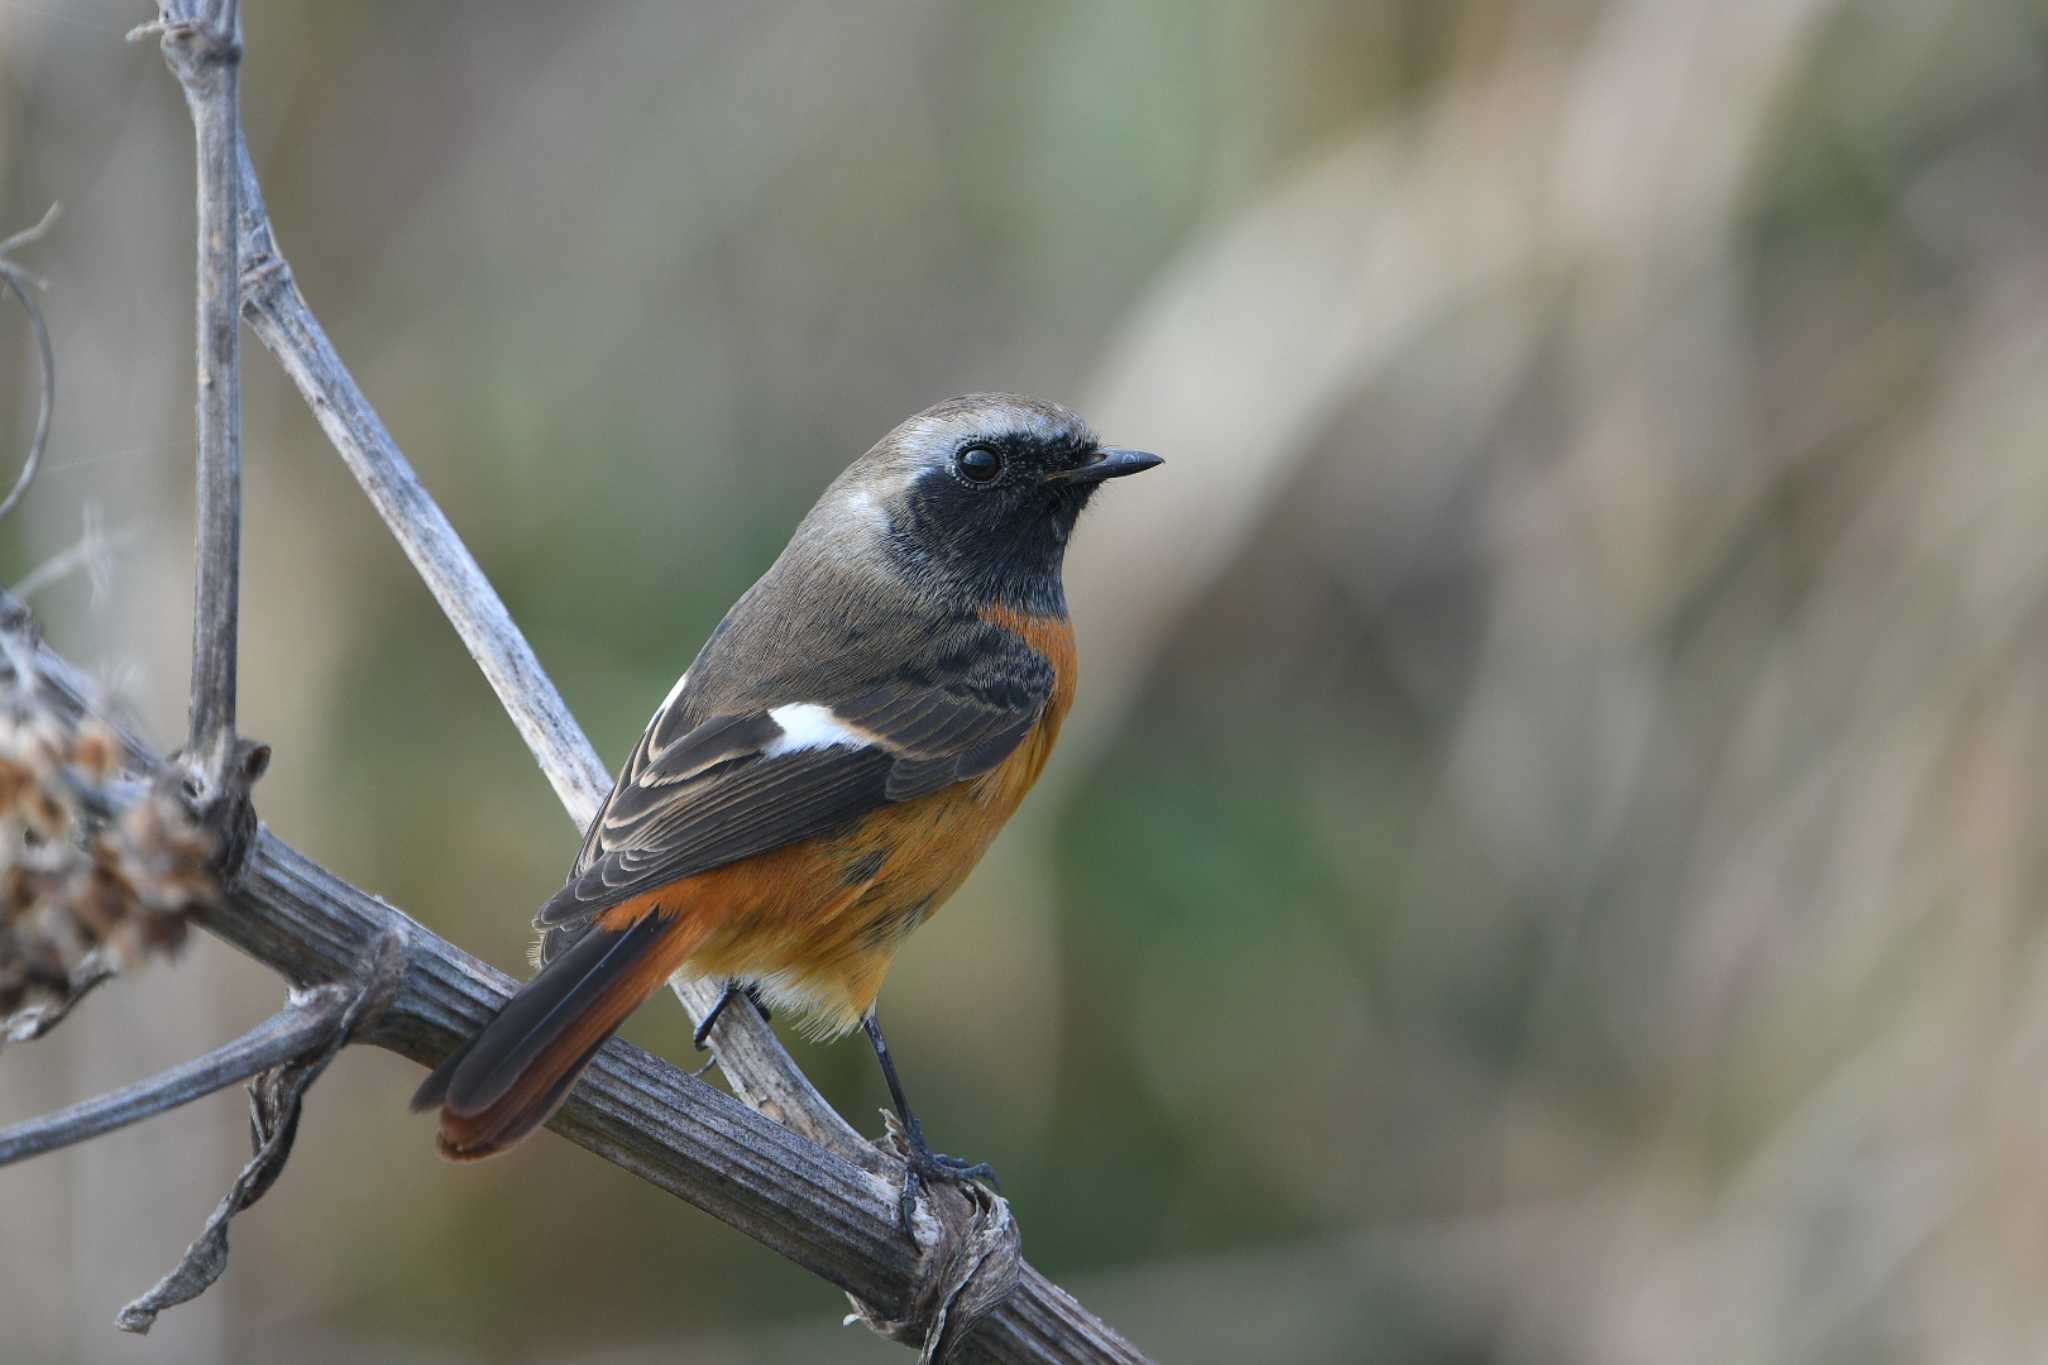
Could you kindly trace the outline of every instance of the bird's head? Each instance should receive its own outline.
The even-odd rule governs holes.
[[[1162,461],[1151,453],[1103,446],[1077,414],[1057,404],[1010,395],[978,394],[948,400],[905,420],[844,472],[822,497],[812,517],[826,517],[882,555],[890,567],[924,589],[981,602],[1003,602],[1034,611],[1064,613],[1060,573],[1066,542],[1081,511],[1104,481],[1152,468]]]

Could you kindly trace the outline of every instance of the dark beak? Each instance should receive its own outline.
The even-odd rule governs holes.
[[[1163,463],[1161,456],[1143,451],[1117,448],[1105,448],[1098,451],[1090,461],[1075,468],[1052,476],[1056,480],[1077,484],[1092,484],[1145,471]]]

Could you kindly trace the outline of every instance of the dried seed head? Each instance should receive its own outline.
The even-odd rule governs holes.
[[[189,914],[219,896],[219,883],[210,868],[219,841],[192,816],[172,785],[139,783],[121,767],[125,751],[114,729],[94,716],[74,724],[8,675],[0,677],[0,1037],[7,1033],[7,1016],[29,1009],[61,1008],[100,960],[125,966],[176,951],[185,937]]]

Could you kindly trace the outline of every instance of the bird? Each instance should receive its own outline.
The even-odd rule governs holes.
[[[651,718],[587,832],[566,882],[536,914],[538,972],[421,1085],[411,1107],[437,1111],[440,1153],[461,1162],[501,1153],[546,1122],[610,1034],[673,975],[726,983],[696,1034],[699,1047],[719,1011],[742,995],[763,1011],[793,1009],[818,1038],[865,1030],[902,1123],[907,1153],[898,1213],[909,1235],[917,1196],[929,1183],[995,1179],[990,1167],[933,1152],[907,1099],[875,1011],[878,992],[901,945],[959,888],[1042,772],[1076,692],[1076,648],[1061,571],[1075,521],[1103,484],[1162,464],[1152,452],[1103,445],[1077,414],[1058,404],[1009,394],[970,394],[936,404],[900,423],[829,484],[774,562],[722,619]]]

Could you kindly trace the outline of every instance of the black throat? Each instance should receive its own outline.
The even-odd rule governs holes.
[[[922,590],[966,610],[996,604],[1032,615],[1064,619],[1068,613],[1061,572],[1068,538],[1094,487],[1037,480],[1006,489],[984,490],[965,487],[945,470],[934,470],[921,477],[891,514],[888,550],[899,569]]]

